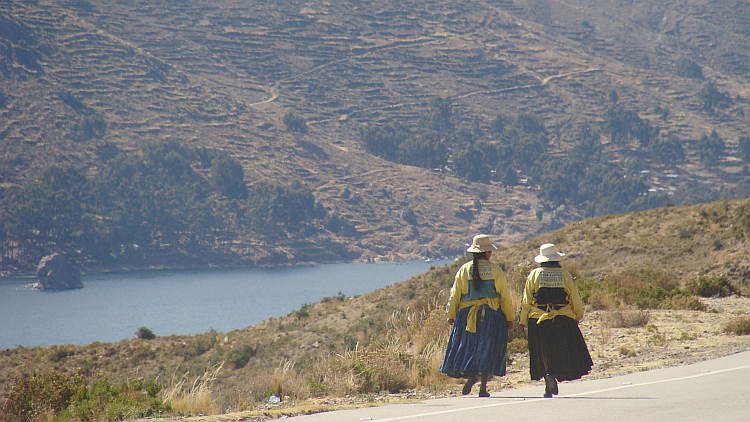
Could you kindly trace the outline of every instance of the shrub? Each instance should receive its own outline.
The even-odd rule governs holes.
[[[611,326],[617,328],[627,328],[645,326],[649,323],[650,315],[648,311],[640,310],[616,310],[609,315]]]
[[[56,346],[52,346],[50,354],[50,360],[53,362],[58,362],[66,358],[75,354],[75,351],[70,350],[63,348],[59,348]]]
[[[295,314],[298,319],[302,319],[307,318],[310,316],[310,312],[311,304],[304,304],[299,310],[295,312]]]
[[[2,412],[11,416],[11,420],[22,422],[34,420],[46,413],[59,414],[63,409],[67,409],[76,393],[84,383],[79,377],[73,377],[53,371],[41,374],[36,374],[15,379],[13,387],[5,395],[6,400],[2,407]]]
[[[143,326],[138,329],[139,330],[135,333],[138,339],[151,340],[156,338],[156,336],[151,329],[148,328],[144,326]]]
[[[258,349],[246,344],[238,348],[233,349],[228,353],[227,357],[227,361],[231,364],[234,369],[239,369],[247,365],[252,357],[256,356]]]
[[[299,132],[303,133],[307,132],[307,127],[306,120],[302,117],[297,115],[290,110],[285,113],[282,119],[283,122],[287,128],[288,131],[295,132]]]
[[[211,183],[214,189],[223,195],[230,199],[245,197],[248,191],[244,179],[244,170],[239,160],[226,153],[214,159],[211,166]]]
[[[517,337],[510,341],[508,345],[507,354],[510,355],[528,352],[528,339],[521,337]]]
[[[704,77],[702,67],[694,62],[684,57],[677,60],[674,67],[674,73],[679,76],[688,78],[699,79],[703,79]]]
[[[698,277],[698,279],[689,281],[686,287],[689,292],[698,296],[705,297],[712,297],[716,296],[721,297],[726,297],[732,295],[739,295],[740,291],[723,275],[714,277],[702,276]]]
[[[6,401],[2,408],[3,415],[8,415],[11,420],[22,422],[44,419],[67,420],[74,418],[81,421],[106,420],[113,421],[152,416],[171,412],[171,407],[160,400],[142,391],[144,384],[143,380],[135,379],[119,388],[113,386],[105,379],[96,381],[88,388],[81,377],[64,375],[53,371],[44,374],[16,379],[15,384],[6,395]]]
[[[723,327],[723,332],[728,333],[733,333],[736,335],[750,335],[750,317],[741,316],[731,320],[725,323]]]
[[[669,291],[676,289],[679,285],[679,281],[676,278],[665,272],[655,268],[643,268],[641,269],[627,270],[611,277],[609,281],[617,290],[628,291],[636,291],[651,288]]]
[[[629,347],[625,345],[623,345],[619,347],[619,351],[621,355],[629,357],[633,357],[637,355],[637,352]]]
[[[675,310],[679,309],[686,310],[707,311],[707,307],[699,298],[683,293],[670,296],[661,303],[659,307],[661,309],[670,309]]]
[[[126,384],[120,387],[116,387],[110,384],[108,380],[104,379],[94,382],[90,388],[82,387],[76,394],[72,408],[75,416],[82,421],[95,420],[106,420],[113,421],[161,415],[172,411],[171,406],[148,394],[143,394],[144,380],[131,380]]]
[[[705,305],[687,291],[679,289],[679,281],[666,272],[653,268],[631,269],[609,277],[604,282],[604,289],[614,297],[620,303],[634,305],[640,309],[679,309],[706,310]]]
[[[640,309],[673,309],[706,310],[706,305],[688,291],[679,289],[679,281],[666,272],[653,268],[641,268],[628,270],[608,277],[604,280],[583,279],[577,282],[582,300],[593,309],[607,309],[624,305],[634,305]],[[635,314],[627,317],[635,318],[634,323],[639,319],[648,320],[647,314]],[[629,323],[624,320],[620,323]]]

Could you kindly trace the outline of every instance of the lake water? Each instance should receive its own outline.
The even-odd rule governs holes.
[[[253,325],[273,317],[280,317],[300,308],[303,304],[319,302],[324,297],[342,294],[348,297],[368,293],[425,272],[432,267],[450,264],[453,260],[439,260],[431,262],[419,261],[374,264],[366,263],[329,264],[304,267],[257,268],[253,269],[190,271],[153,271],[83,276],[84,289],[61,291],[34,290],[30,285],[36,279],[0,279],[0,349],[71,344],[85,345],[95,342],[114,342],[134,336],[139,327],[148,327],[157,335],[183,334],[190,335],[208,332],[213,328],[222,333]]]

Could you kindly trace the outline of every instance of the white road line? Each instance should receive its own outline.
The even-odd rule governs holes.
[[[630,388],[691,379],[717,374],[750,368],[750,365],[738,366],[740,367],[729,368],[701,373],[682,377],[639,383],[621,385],[614,387],[591,391],[563,395],[557,396],[561,398],[582,396]],[[495,407],[520,404],[521,403],[530,403],[538,401],[548,401],[548,398],[534,398],[532,399],[518,400],[506,402],[476,406],[440,411],[381,419],[371,419],[378,422],[393,421],[418,418],[428,416],[447,414]]]
[[[577,393],[560,396],[561,397],[573,397],[591,394],[595,394],[640,386],[644,386],[657,384],[698,378],[710,375],[717,374],[750,368],[750,364],[742,366],[711,371],[703,372],[696,374],[682,377],[632,384],[626,384],[615,387],[612,387],[604,389],[587,392]]]

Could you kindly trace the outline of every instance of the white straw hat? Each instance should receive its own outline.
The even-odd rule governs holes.
[[[474,237],[472,244],[467,250],[467,252],[475,253],[479,253],[489,251],[493,251],[497,249],[490,241],[487,235],[480,234]]]
[[[551,243],[548,243],[541,245],[539,255],[534,258],[535,262],[539,263],[551,261],[559,261],[561,257],[565,256],[565,254],[558,252],[555,245]]]

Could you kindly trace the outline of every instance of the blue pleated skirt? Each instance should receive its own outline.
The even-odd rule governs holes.
[[[469,374],[482,374],[500,376],[506,375],[506,358],[508,334],[508,326],[505,316],[500,310],[494,311],[488,305],[483,305],[482,309],[478,311],[476,333],[466,332],[466,323],[469,307],[460,310],[455,319],[443,362],[439,370],[449,376],[457,378],[467,378]]]

